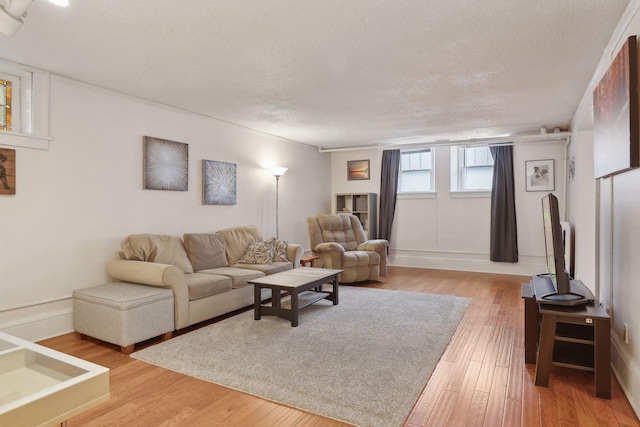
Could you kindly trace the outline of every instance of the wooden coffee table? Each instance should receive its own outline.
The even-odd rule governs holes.
[[[338,275],[344,270],[302,267],[248,281],[249,283],[254,285],[254,312],[256,320],[260,320],[263,315],[277,316],[291,321],[292,328],[298,326],[298,314],[299,310],[322,299],[332,300],[334,306],[338,304],[338,292],[339,284]],[[261,300],[261,292],[263,288],[271,289],[271,303],[263,304]],[[332,292],[324,291],[321,286],[328,283],[332,283]],[[290,298],[283,300],[282,295],[283,291],[290,293]]]

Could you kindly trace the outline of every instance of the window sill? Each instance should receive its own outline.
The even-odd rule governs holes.
[[[436,193],[434,192],[417,192],[413,193],[398,193],[397,195],[397,199],[435,199],[436,197]]]
[[[49,141],[53,140],[53,138],[46,136],[41,136],[8,131],[0,131],[0,144],[25,148],[30,148],[48,150],[49,146]]]
[[[452,191],[448,194],[450,194],[450,198],[491,198],[491,191]]]

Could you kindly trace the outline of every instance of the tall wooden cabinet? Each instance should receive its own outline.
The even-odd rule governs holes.
[[[341,213],[350,213],[358,217],[363,226],[368,239],[377,239],[377,193],[340,193],[335,195],[335,202],[336,214]]]

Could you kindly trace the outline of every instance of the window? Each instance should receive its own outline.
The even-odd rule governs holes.
[[[8,145],[27,148],[48,149],[49,143],[52,139],[49,135],[49,73],[42,70],[0,59],[0,133],[3,145]]]
[[[12,82],[5,80],[0,80],[0,130],[12,130],[12,115],[11,111],[12,103]]]
[[[32,73],[27,71],[23,71],[4,66],[0,62],[0,130],[22,133],[31,133],[31,91]]]
[[[421,150],[403,151],[401,154],[401,158],[399,182],[398,193],[405,193],[433,192],[433,153],[431,149],[419,149]]]
[[[451,191],[465,192],[468,191],[490,191],[492,187],[493,165],[493,158],[488,147],[471,147],[455,146],[451,148]]]

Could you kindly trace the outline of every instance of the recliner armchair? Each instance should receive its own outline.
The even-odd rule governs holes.
[[[341,283],[350,283],[368,280],[375,280],[387,274],[386,258],[388,245],[388,241],[383,239],[367,240],[360,220],[355,215],[347,214],[330,215],[323,214],[307,219],[308,229],[312,251],[320,257],[315,266],[343,270],[339,279]]]

